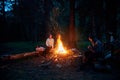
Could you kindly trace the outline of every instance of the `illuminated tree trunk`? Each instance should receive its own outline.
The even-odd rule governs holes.
[[[73,47],[71,48],[76,47],[76,39],[75,26],[75,1],[74,0],[70,0],[70,18],[69,31],[69,43],[70,47]]]

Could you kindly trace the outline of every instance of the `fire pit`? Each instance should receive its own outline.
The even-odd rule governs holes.
[[[61,39],[61,38],[60,34],[57,39],[57,44],[54,50],[52,50],[52,56],[51,54],[52,58],[51,56],[52,61],[56,64],[57,67],[63,67],[72,65],[75,66],[80,65],[82,61],[82,53],[78,50],[74,48],[72,49],[68,49],[65,47],[64,46]]]
[[[65,47],[64,46],[61,39],[61,38],[60,34],[57,39],[57,43],[55,48],[50,51],[51,54],[47,55],[46,60],[45,58],[46,61],[41,65],[43,66],[52,65],[59,68],[68,68],[68,66],[71,67],[77,67],[81,65],[83,61],[82,62],[83,58],[82,60],[83,56],[82,53],[78,50],[76,48],[68,49]]]

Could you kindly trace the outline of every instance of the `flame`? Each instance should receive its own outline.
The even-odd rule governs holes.
[[[59,34],[57,41],[57,46],[55,50],[56,53],[59,54],[66,54],[67,52],[67,50],[65,50],[64,46],[63,48],[63,44],[61,40],[61,36]]]

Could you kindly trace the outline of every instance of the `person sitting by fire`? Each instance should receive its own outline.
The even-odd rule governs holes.
[[[103,45],[101,41],[96,38],[96,37],[91,35],[91,36],[88,37],[88,41],[89,40],[91,44],[88,46],[88,50],[85,52],[85,56],[88,62],[90,62],[97,59],[97,58],[102,57],[103,53]]]
[[[51,33],[50,35],[49,33],[49,36],[46,40],[46,46],[44,54],[45,56],[50,53],[50,50],[54,48],[54,40]]]
[[[47,54],[51,51],[50,50],[54,48],[54,40],[51,33],[50,35],[49,33],[49,36],[46,40],[46,45],[44,46],[37,46],[36,48],[36,52],[39,52],[37,53],[43,52],[43,56],[47,56],[45,55]]]

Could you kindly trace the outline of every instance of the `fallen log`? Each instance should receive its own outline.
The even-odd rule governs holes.
[[[36,54],[36,51],[32,51],[34,52],[29,52],[17,54],[11,55],[6,55],[0,56],[0,59],[1,61],[12,60],[24,58],[32,56],[35,56],[39,54]]]

